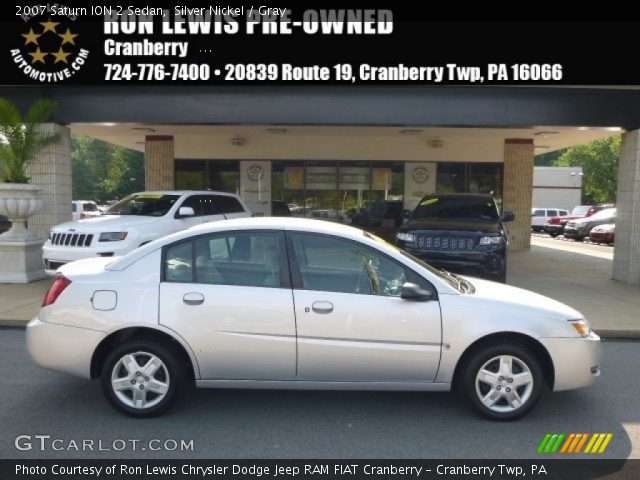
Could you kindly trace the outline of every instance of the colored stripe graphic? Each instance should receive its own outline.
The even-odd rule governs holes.
[[[577,454],[581,453],[590,454],[599,454],[604,453],[613,436],[613,433],[578,433],[574,432],[569,434],[559,433],[548,433],[544,436],[537,449],[538,454],[553,454],[557,453],[564,454]]]

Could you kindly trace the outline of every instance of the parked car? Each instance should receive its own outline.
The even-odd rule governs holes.
[[[351,223],[351,219],[345,214],[339,211],[327,209],[319,209],[311,211],[310,217],[315,219],[347,224]]]
[[[615,224],[612,223],[608,224],[597,225],[590,230],[589,235],[590,241],[596,243],[600,243],[613,244],[615,239]]]
[[[281,217],[287,217],[291,216],[291,211],[287,203],[283,201],[273,201],[272,206],[272,216]]]
[[[94,201],[79,200],[77,201],[72,201],[72,220],[76,221],[82,219],[100,216],[102,212]]]
[[[614,207],[611,205],[584,205],[574,207],[570,215],[564,216],[556,216],[549,218],[544,227],[544,231],[552,237],[556,237],[563,234],[566,223],[571,220],[574,220],[591,216],[601,210]]]
[[[399,228],[396,237],[396,244],[404,250],[436,267],[463,273],[467,272],[483,277],[502,282],[506,281],[507,235],[503,223],[514,219],[513,213],[507,212],[501,217],[494,199],[491,195],[471,194],[436,194],[425,196],[411,215],[409,220]]]
[[[119,411],[134,416],[152,416],[166,411],[189,384],[210,388],[333,389],[445,391],[455,387],[480,414],[495,420],[513,420],[530,412],[545,390],[566,390],[590,385],[600,373],[600,342],[580,313],[554,300],[519,288],[442,272],[377,237],[352,227],[307,219],[261,217],[206,223],[152,242],[118,259],[94,258],[64,265],[45,298],[40,313],[27,327],[27,350],[38,365],[86,379],[99,378],[107,400]]]
[[[43,259],[46,272],[51,275],[61,266],[69,262],[90,257],[110,257],[123,255],[151,241],[173,232],[185,229],[200,223],[231,218],[252,216],[243,201],[235,194],[207,191],[160,191],[137,193],[129,196],[110,207],[103,216],[60,224],[52,228],[48,239],[43,248]]]
[[[402,201],[388,200],[377,200],[365,208],[360,209],[351,216],[351,224],[375,234],[392,243],[393,243],[397,228],[404,222],[404,209]]]
[[[1,234],[7,231],[11,228],[12,222],[6,216],[0,215],[0,234]]]
[[[565,217],[569,215],[569,211],[565,209],[555,208],[532,208],[532,230],[535,232],[541,232],[544,228],[550,218],[555,217]]]
[[[564,231],[564,236],[567,238],[572,238],[579,241],[583,240],[589,235],[592,228],[599,225],[615,223],[616,209],[614,208],[607,208],[609,209],[602,210],[591,216],[567,222]]]

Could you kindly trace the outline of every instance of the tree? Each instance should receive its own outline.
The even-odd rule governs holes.
[[[534,163],[535,166],[554,166],[558,158],[562,156],[567,149],[562,149],[555,151],[546,153],[535,156]]]
[[[58,142],[60,137],[56,134],[42,133],[41,126],[51,119],[57,107],[57,102],[46,98],[40,99],[33,103],[24,116],[20,112],[16,105],[4,98],[0,98],[0,135],[2,139],[0,146],[0,168],[1,180],[8,183],[28,183],[27,169],[30,163],[42,149]]]
[[[110,144],[96,139],[81,135],[73,134],[72,139],[73,199],[80,199],[95,200],[101,203],[117,198],[121,198],[132,193],[144,190],[144,157],[142,153],[126,148]]]
[[[621,136],[617,135],[609,138],[591,142],[587,144],[568,148],[556,162],[556,166],[580,166],[583,170],[583,203],[608,203],[615,202],[616,196],[618,163],[620,154]]]

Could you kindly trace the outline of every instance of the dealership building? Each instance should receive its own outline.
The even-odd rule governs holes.
[[[457,192],[493,193],[502,209],[516,212],[516,220],[508,226],[511,250],[529,250],[535,155],[623,133],[624,137],[618,175],[616,243],[612,278],[631,285],[640,283],[640,90],[630,89],[535,87],[326,87],[322,86],[202,87],[102,87],[50,86],[46,87],[0,87],[0,95],[25,107],[40,96],[52,97],[59,105],[54,124],[46,127],[61,134],[62,142],[43,151],[31,168],[32,183],[43,185],[44,209],[30,220],[30,228],[45,238],[51,226],[70,219],[71,185],[71,131],[144,152],[147,190],[184,189],[209,189],[238,192],[255,214],[271,215],[274,200],[330,215],[356,210],[376,200],[402,201],[405,209],[414,209],[421,196],[430,193]]]

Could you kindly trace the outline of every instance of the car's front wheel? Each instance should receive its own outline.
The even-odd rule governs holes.
[[[478,351],[468,362],[463,372],[463,392],[474,409],[483,416],[495,420],[506,421],[518,419],[530,412],[541,397],[544,387],[544,383],[540,361],[526,348],[516,343],[498,343],[486,347]]]
[[[133,416],[144,417],[155,416],[161,414],[174,404],[184,381],[184,370],[172,349],[160,344],[150,341],[138,340],[128,342],[118,346],[111,352],[104,362],[101,373],[101,384],[105,396],[112,406],[121,412]]]

